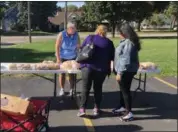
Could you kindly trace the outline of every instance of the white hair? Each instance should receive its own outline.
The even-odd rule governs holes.
[[[75,24],[70,22],[67,24],[67,28],[73,27],[76,28]]]

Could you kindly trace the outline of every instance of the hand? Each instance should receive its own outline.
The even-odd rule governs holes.
[[[111,61],[110,66],[111,71],[112,73],[114,69],[113,62],[113,61]]]
[[[57,63],[60,63],[60,61],[61,60],[57,59]]]
[[[111,72],[115,71],[114,70],[113,67],[110,68]]]
[[[121,81],[121,75],[119,74],[116,75],[116,80],[119,81]]]

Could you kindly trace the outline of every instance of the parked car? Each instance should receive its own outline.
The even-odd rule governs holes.
[[[174,31],[178,30],[177,29],[177,26],[173,28]]]

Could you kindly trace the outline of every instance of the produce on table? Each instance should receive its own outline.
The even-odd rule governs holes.
[[[8,67],[8,69],[13,70],[17,70],[17,65],[15,64],[10,64]]]
[[[66,61],[64,62],[60,65],[60,69],[67,70],[76,70],[80,68],[80,64],[73,60],[69,61]]]
[[[55,70],[60,69],[60,65],[59,64],[52,61],[44,61],[41,63],[15,63],[9,64],[8,69],[11,70]]]
[[[155,63],[151,62],[141,62],[140,65],[140,69],[157,69],[157,65]]]

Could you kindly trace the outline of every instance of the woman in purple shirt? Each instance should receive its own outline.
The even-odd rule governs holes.
[[[106,37],[107,29],[104,25],[99,25],[96,30],[96,34],[91,36],[90,34],[84,41],[82,45],[83,46],[90,43],[91,42],[91,38],[92,36],[92,40],[95,46],[95,51],[93,57],[90,61],[86,61],[86,62],[81,64],[82,68],[82,78],[83,82],[81,96],[80,108],[79,111],[78,116],[80,116],[80,117],[85,115],[85,110],[87,103],[88,98],[92,84],[93,84],[94,94],[94,101],[95,99],[94,109],[93,111],[95,116],[99,115],[100,111],[100,106],[102,98],[102,86],[106,76],[109,75],[112,69],[112,65],[111,65],[114,59],[114,53],[115,49],[112,41],[110,40]]]

